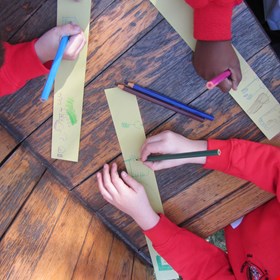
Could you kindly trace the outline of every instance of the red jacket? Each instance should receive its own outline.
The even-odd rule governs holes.
[[[4,57],[4,63],[0,69],[0,97],[9,94],[13,93],[22,87],[30,80],[39,76],[47,74],[50,70],[46,66],[42,64],[37,55],[34,46],[36,39],[31,42],[17,44],[15,45],[11,45],[7,43],[4,43],[5,54]]]
[[[221,149],[221,157],[208,157],[204,168],[216,169],[231,175],[251,181],[264,190],[275,194],[276,198],[263,205],[245,216],[240,225],[234,229],[230,226],[226,227],[225,232],[228,254],[188,231],[177,226],[169,221],[165,216],[161,215],[159,223],[153,228],[144,232],[152,242],[155,249],[182,277],[188,280],[216,279],[268,279],[272,280],[280,279],[280,166],[280,148],[253,142],[233,139],[225,141],[213,140],[208,140],[208,149]],[[249,277],[251,269],[259,278]]]
[[[232,11],[234,6],[241,3],[243,0],[185,0],[194,10],[194,37],[198,40],[210,41],[231,40],[231,25]]]

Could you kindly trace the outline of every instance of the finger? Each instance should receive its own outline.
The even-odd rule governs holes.
[[[232,69],[230,69],[231,73],[231,77],[230,77],[232,81],[232,86],[233,90],[237,90],[238,86],[242,79],[242,75],[240,67],[240,66],[239,64],[236,68]]]
[[[104,199],[109,202],[113,200],[112,196],[110,194],[106,189],[104,186],[102,176],[100,172],[98,172],[97,175],[98,187],[101,194]]]
[[[182,159],[178,159],[174,160],[166,160],[162,161],[148,162],[143,162],[143,164],[150,168],[154,171],[156,171],[165,169],[173,167],[178,166],[184,163]]]
[[[221,82],[218,86],[221,90],[225,93],[230,91],[232,87],[232,81],[229,79],[225,79],[225,80]]]
[[[125,188],[127,188],[127,187],[124,183],[122,179],[120,178],[118,173],[117,170],[117,164],[115,163],[113,163],[111,170],[111,176],[112,182],[115,187],[119,193]]]
[[[72,36],[80,33],[81,31],[82,33],[82,29],[79,26],[75,24],[69,23],[70,24],[66,24],[58,27],[59,34],[61,37],[64,36]]]
[[[103,170],[103,184],[106,189],[110,194],[113,198],[118,194],[118,192],[114,185],[112,183],[111,179],[110,172],[108,164],[105,164]]]
[[[75,35],[71,37],[70,37],[69,41],[65,50],[64,58],[67,59],[71,59],[73,60],[77,58],[79,54],[79,53],[84,46],[85,44],[85,40],[84,35],[82,32],[81,34]]]
[[[130,176],[124,171],[121,174],[121,176],[124,182],[132,189],[136,192],[137,192],[143,188],[143,186],[133,178]]]
[[[155,142],[149,143],[143,146],[141,152],[141,156],[140,156],[142,161],[145,161],[150,154],[155,153],[162,153],[163,146],[162,146],[160,141]]]

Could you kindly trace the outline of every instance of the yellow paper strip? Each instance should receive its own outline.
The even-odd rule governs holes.
[[[86,44],[80,54],[76,61],[69,61],[63,60],[61,64],[55,81],[54,92],[53,122],[52,135],[52,145],[51,158],[73,161],[78,162],[80,139],[80,135],[82,116],[82,111],[84,88],[87,53],[87,44]],[[84,31],[87,42],[88,41],[91,4],[91,0],[76,1],[74,0],[58,0],[57,13],[57,24],[60,25],[65,24],[70,22],[78,24]]]
[[[135,160],[140,157],[140,149],[146,138],[137,100],[136,97],[126,93],[118,88],[113,88],[105,90],[106,96],[112,117],[114,125],[119,142],[126,167],[128,173],[145,187],[149,200],[154,210],[158,213],[163,213],[163,208],[154,172],[139,161]],[[177,279],[179,276],[157,253],[153,248],[150,241],[146,238],[149,250],[153,264],[157,280],[166,280]]]
[[[278,102],[264,84],[258,77],[238,51],[236,49],[236,52],[239,58],[243,77],[237,91],[230,90],[231,95],[246,113],[264,134],[269,139],[270,139],[277,135],[280,131],[280,105]],[[193,12],[190,6],[187,5],[184,0],[150,0],[163,16],[188,45],[193,51],[195,47],[195,41],[193,38]]]

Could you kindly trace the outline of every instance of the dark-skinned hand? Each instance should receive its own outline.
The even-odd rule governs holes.
[[[224,92],[229,92],[231,89],[236,90],[242,78],[239,60],[232,46],[231,41],[198,41],[197,42],[195,51],[193,57],[193,64],[196,71],[201,77],[208,81],[209,81],[218,75],[227,70],[231,71],[231,76],[223,81],[217,86]]]

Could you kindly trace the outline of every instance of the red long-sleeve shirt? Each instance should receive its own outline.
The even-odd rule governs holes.
[[[185,0],[194,10],[194,36],[197,40],[212,41],[216,41],[231,40],[231,22],[233,7],[238,4],[242,3],[242,0]]]
[[[161,215],[159,223],[153,228],[144,232],[152,242],[155,249],[182,277],[188,280],[216,279],[279,279],[280,275],[280,164],[280,148],[242,140],[233,139],[225,141],[213,140],[208,140],[208,149],[221,149],[221,157],[208,157],[204,168],[215,169],[252,182],[264,190],[275,194],[276,198],[263,205],[245,216],[239,226],[234,229],[230,226],[226,227],[225,232],[228,254],[207,242],[203,239],[184,229],[180,228],[167,219],[164,215]],[[249,278],[250,273],[258,276]]]
[[[39,76],[47,74],[49,70],[48,66],[43,65],[39,59],[35,51],[34,45],[37,39],[33,40],[34,41],[12,45],[8,43],[4,43],[5,54],[4,55],[4,63],[0,69],[0,97],[9,94],[13,93],[22,87],[30,80]]]

